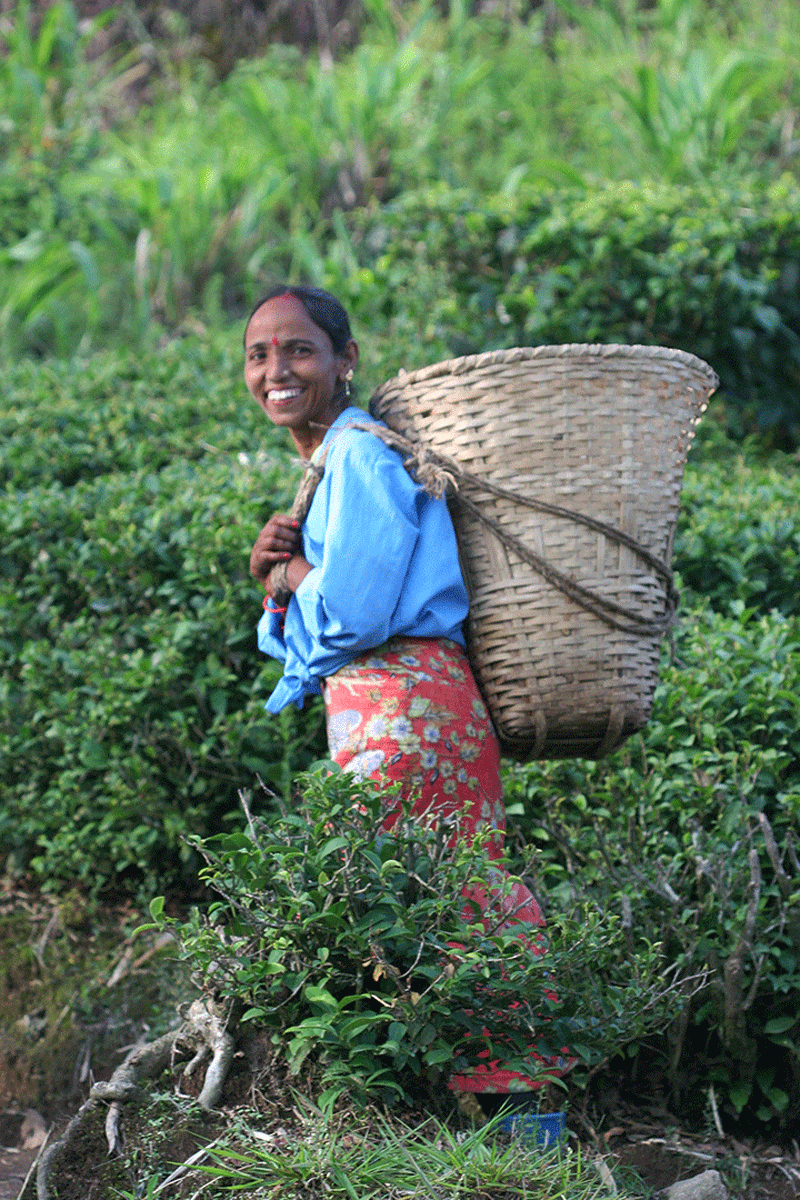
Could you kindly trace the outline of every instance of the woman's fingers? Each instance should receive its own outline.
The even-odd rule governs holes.
[[[281,562],[288,561],[299,548],[300,540],[300,528],[298,522],[283,514],[275,514],[260,531],[252,550],[250,561],[250,572],[256,578],[264,582],[271,568]]]
[[[266,551],[285,552],[293,553],[299,547],[300,537],[300,528],[298,523],[287,516],[276,514],[267,523],[261,531],[257,539],[256,544]]]

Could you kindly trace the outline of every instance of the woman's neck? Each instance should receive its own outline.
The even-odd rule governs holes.
[[[317,448],[321,445],[329,429],[341,415],[346,405],[332,416],[329,424],[324,425],[316,422],[310,423],[301,429],[291,429],[290,433],[301,460],[308,462]]]

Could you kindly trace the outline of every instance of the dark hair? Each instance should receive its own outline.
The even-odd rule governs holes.
[[[276,284],[260,297],[252,309],[245,325],[245,334],[250,321],[257,310],[265,303],[280,296],[290,294],[302,304],[311,320],[327,334],[331,342],[335,353],[339,354],[343,353],[352,336],[348,315],[344,308],[336,298],[325,290],[305,285],[292,285]]]

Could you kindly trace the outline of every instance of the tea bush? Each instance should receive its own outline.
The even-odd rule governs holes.
[[[315,757],[322,730],[311,709],[301,724],[296,713],[268,723],[261,705],[277,679],[275,665],[259,661],[254,629],[261,602],[247,571],[247,556],[265,505],[288,503],[287,476],[274,465],[265,472],[226,454],[193,463],[180,461],[157,472],[120,472],[65,488],[55,485],[0,496],[6,539],[2,557],[2,783],[4,802],[0,823],[0,841],[17,871],[29,868],[51,885],[75,878],[94,890],[120,886],[120,873],[128,872],[132,887],[192,874],[182,834],[216,829],[256,771],[277,790],[286,789],[292,772]]]
[[[425,1088],[436,1095],[452,1073],[472,1066],[483,1051],[536,1079],[547,1072],[530,1052],[552,1058],[568,1040],[580,1042],[586,1061],[594,1062],[665,1020],[677,997],[656,947],[642,943],[630,948],[618,938],[618,919],[588,906],[551,926],[537,953],[519,932],[503,928],[502,885],[494,902],[480,917],[463,897],[497,873],[483,845],[452,844],[458,825],[438,829],[405,812],[391,831],[384,829],[385,814],[400,807],[397,799],[336,770],[326,779],[328,764],[299,780],[298,804],[264,820],[247,813],[247,829],[213,838],[198,846],[208,865],[200,872],[220,898],[183,926],[164,920],[162,899],[153,903],[154,916],[180,934],[186,958],[204,984],[228,1009],[232,1023],[251,1020],[268,1029],[294,1075],[312,1061],[322,1082],[321,1106],[344,1090],[351,1099],[408,1100]],[[553,976],[570,982],[563,1001],[553,996]]]
[[[157,472],[175,460],[193,461],[225,453],[256,453],[270,448],[262,444],[266,424],[244,389],[234,333],[219,337],[176,338],[154,351],[99,353],[88,358],[39,362],[24,359],[5,368],[3,406],[0,412],[0,483],[20,490],[59,482],[66,486],[119,472],[146,470]],[[276,462],[282,462],[281,452],[276,450]]]
[[[290,794],[292,774],[325,751],[320,705],[270,719],[261,707],[276,677],[277,665],[261,660],[254,641],[260,594],[247,573],[248,548],[266,514],[290,505],[297,467],[243,389],[236,338],[184,337],[147,354],[100,355],[72,364],[19,364],[6,374],[8,404],[2,418],[0,511],[6,535],[0,555],[2,687],[0,778],[4,799],[0,825],[1,851],[13,871],[31,871],[51,886],[76,878],[95,889],[154,887],[193,876],[197,860],[180,839],[186,831],[211,832],[236,819],[238,789],[250,787],[257,772],[279,795]],[[798,485],[790,463],[765,466],[713,438],[688,471],[675,551],[687,601],[702,594],[726,617],[732,600],[796,615]]]
[[[668,345],[695,353],[715,367],[722,383],[710,413],[737,439],[749,432],[769,432],[774,442],[791,448],[800,436],[800,307],[797,266],[800,249],[800,191],[789,177],[768,187],[756,181],[720,188],[613,182],[599,190],[540,191],[488,198],[444,188],[408,195],[360,218],[356,245],[363,270],[351,283],[349,299],[360,314],[364,302],[378,317],[378,334],[395,342],[395,368],[416,368],[441,357],[518,345],[589,342]]]
[[[623,892],[629,927],[641,937],[661,942],[667,961],[681,964],[685,973],[709,972],[701,996],[686,1000],[682,1015],[655,1050],[658,1073],[668,1080],[673,1103],[700,1120],[709,1082],[715,1082],[724,1123],[741,1121],[787,1130],[798,1118],[800,1095],[793,1065],[800,1039],[800,1022],[790,997],[797,992],[800,956],[799,865],[796,855],[800,801],[800,762],[796,750],[800,716],[800,627],[797,616],[758,615],[735,600],[723,616],[699,601],[683,614],[675,639],[675,660],[664,662],[650,725],[605,763],[532,764],[509,770],[505,789],[512,811],[515,803],[524,844],[537,846],[536,870],[539,889],[555,909],[586,892],[602,907]]]
[[[687,590],[706,597],[717,611],[727,614],[734,599],[764,614],[775,608],[785,615],[800,615],[800,599],[796,584],[800,567],[800,521],[797,516],[800,497],[795,461],[774,454],[767,463],[759,464],[731,452],[730,448],[715,459],[697,458],[687,474],[682,492],[674,563]]]

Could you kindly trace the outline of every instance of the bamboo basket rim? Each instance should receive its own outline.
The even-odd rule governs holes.
[[[613,343],[564,343],[502,348],[444,360],[408,371],[401,367],[395,376],[376,389],[375,395],[379,396],[394,383],[406,384],[433,380],[444,375],[460,375],[498,365],[535,360],[544,363],[548,360],[576,358],[615,359],[657,359],[680,363],[690,369],[697,370],[714,380],[718,377],[708,363],[691,352],[671,347],[656,345]]]

